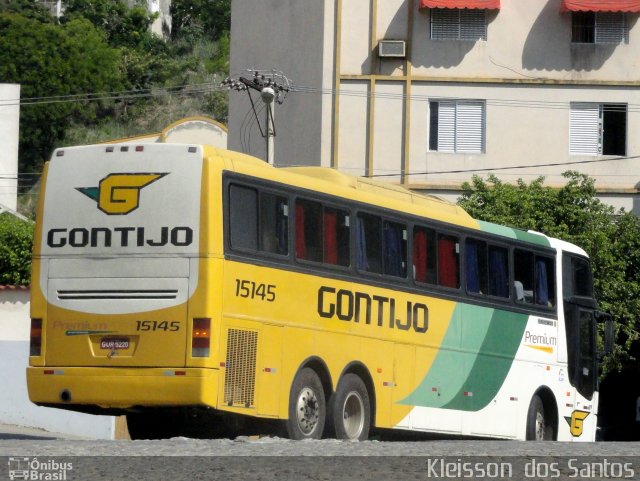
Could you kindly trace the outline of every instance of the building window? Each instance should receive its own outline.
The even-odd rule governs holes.
[[[609,44],[628,43],[629,40],[625,14],[622,12],[572,12],[572,43],[602,44]]]
[[[487,40],[486,10],[478,9],[448,9],[436,8],[431,10],[431,40],[461,40],[468,41]]]
[[[570,154],[577,155],[626,155],[627,119],[627,104],[576,103],[572,103],[570,115]]]
[[[429,133],[429,151],[460,153],[483,153],[485,144],[485,101],[455,100],[447,100],[445,101],[429,101],[430,112]]]

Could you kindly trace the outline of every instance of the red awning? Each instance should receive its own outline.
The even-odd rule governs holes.
[[[500,0],[420,0],[420,8],[437,8],[460,9],[484,9],[491,10],[500,9]]]
[[[562,0],[561,7],[561,12],[574,11],[599,12],[640,12],[640,0]]]

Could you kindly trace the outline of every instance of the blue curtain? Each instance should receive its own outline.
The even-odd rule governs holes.
[[[366,253],[366,240],[364,222],[362,218],[358,216],[356,219],[356,261],[357,269],[365,271],[369,271],[369,266]]]
[[[401,234],[401,229],[392,226],[386,225],[383,232],[384,238],[384,250],[383,254],[385,274],[392,275],[398,277],[404,277],[402,262],[403,261],[402,257],[401,246],[402,241]]]
[[[509,297],[508,273],[507,258],[507,254],[505,250],[494,248],[489,248],[489,294],[492,295],[502,297]]]
[[[466,283],[468,292],[476,293],[480,293],[480,282],[478,260],[478,245],[474,242],[467,240],[465,247],[465,257],[466,279]]]
[[[536,259],[535,266],[535,283],[536,303],[542,305],[547,305],[549,300],[548,283],[547,275],[546,262],[542,259]]]

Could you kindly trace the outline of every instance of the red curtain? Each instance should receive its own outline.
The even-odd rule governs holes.
[[[338,264],[337,234],[337,211],[326,209],[324,213],[324,262],[330,264]]]
[[[447,287],[458,288],[458,264],[455,249],[456,243],[454,239],[446,237],[441,237],[438,242],[438,284]]]
[[[427,280],[427,236],[425,230],[414,230],[413,249],[413,263],[415,270],[415,281],[425,283]]]

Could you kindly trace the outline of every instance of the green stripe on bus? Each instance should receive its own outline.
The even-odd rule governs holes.
[[[476,306],[458,304],[439,352],[431,369],[415,390],[399,403],[408,405],[474,411],[482,409],[493,399],[504,382],[519,346],[527,323],[528,316]]]
[[[495,310],[488,333],[485,337],[481,350],[481,354],[477,356],[472,369],[462,388],[458,392],[452,401],[443,408],[476,411],[485,408],[497,394],[503,384],[512,365],[516,353],[520,345],[528,320],[528,315],[521,314],[500,310]]]
[[[417,388],[408,396],[400,402],[404,404],[429,407],[443,407],[454,399],[468,377],[490,327],[493,314],[493,309],[474,306],[458,303],[455,308],[449,326],[432,367]]]
[[[532,233],[522,230],[508,227],[484,221],[477,221],[482,231],[494,234],[513,239],[515,239],[547,247],[551,246],[548,240],[544,235]]]

